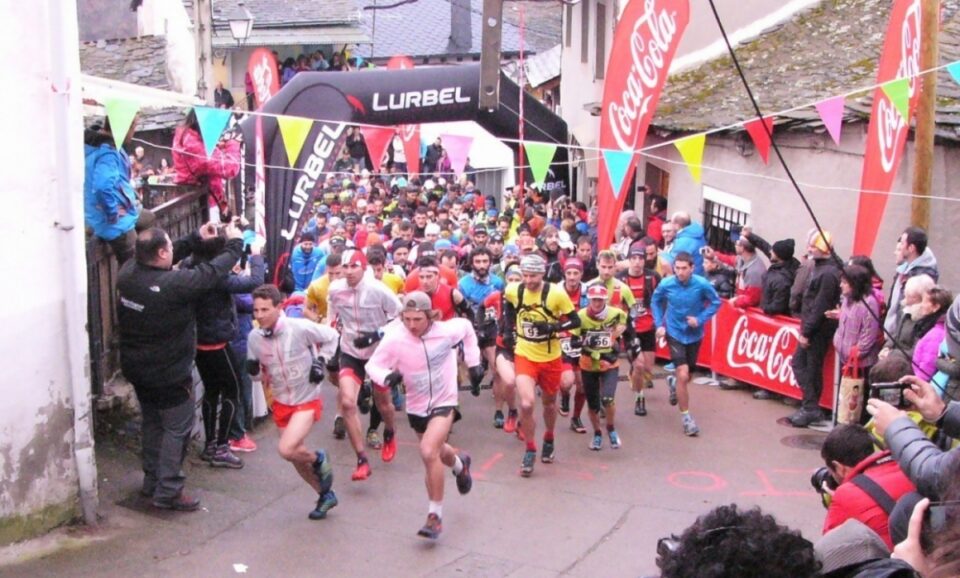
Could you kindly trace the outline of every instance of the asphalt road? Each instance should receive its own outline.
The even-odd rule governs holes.
[[[366,482],[350,482],[354,460],[346,442],[331,438],[332,414],[327,411],[308,441],[332,452],[340,504],[324,522],[306,519],[316,497],[275,452],[277,434],[272,424],[263,425],[253,434],[261,449],[246,456],[243,470],[214,470],[193,458],[188,465],[188,485],[203,498],[203,510],[180,515],[150,510],[137,492],[141,476],[136,455],[106,444],[99,451],[103,523],[98,528],[69,530],[51,553],[27,546],[19,555],[35,559],[0,567],[2,576],[202,577],[251,576],[378,576],[575,577],[656,575],[656,539],[682,530],[713,506],[734,502],[744,506],[758,506],[815,541],[825,514],[808,482],[811,471],[821,465],[818,449],[824,435],[776,423],[793,410],[778,401],[756,401],[748,391],[724,391],[708,385],[693,385],[691,409],[703,432],[696,439],[683,436],[677,409],[667,404],[665,383],[660,378],[648,393],[648,417],[634,417],[628,383],[621,382],[618,394],[623,449],[591,452],[588,437],[567,430],[568,419],[560,418],[555,464],[538,464],[529,480],[518,475],[523,445],[514,437],[492,428],[492,401],[487,390],[478,400],[462,392],[464,420],[457,424],[451,442],[472,453],[475,484],[469,496],[458,496],[452,477],[447,480],[442,536],[434,543],[415,536],[427,513],[423,474],[412,431],[401,422],[399,457],[389,465],[373,457],[374,475]],[[334,390],[327,388],[324,394],[330,408]]]

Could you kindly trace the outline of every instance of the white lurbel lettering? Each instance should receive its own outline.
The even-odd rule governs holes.
[[[393,110],[401,110],[411,108],[425,108],[444,105],[467,103],[471,102],[471,98],[462,94],[461,87],[448,87],[440,89],[426,89],[422,91],[412,91],[397,93],[391,93],[385,96],[378,92],[374,93],[372,97],[372,110],[378,112]]]

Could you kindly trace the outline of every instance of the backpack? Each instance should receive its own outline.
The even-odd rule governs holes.
[[[557,318],[551,313],[547,307],[547,301],[551,287],[551,283],[545,281],[541,293],[541,301],[539,305],[526,305],[524,302],[524,294],[525,286],[522,282],[518,287],[517,300],[518,303],[517,312],[518,321],[521,313],[528,311],[535,311],[544,316],[546,321],[556,320]],[[520,330],[519,334],[526,340],[535,343],[549,342],[553,335],[538,335],[532,337]]]

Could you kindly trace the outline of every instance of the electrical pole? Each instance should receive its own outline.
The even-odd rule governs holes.
[[[930,211],[929,197],[931,193],[933,177],[937,71],[924,73],[919,79],[921,92],[917,109],[915,138],[914,169],[911,205],[911,224],[929,231]],[[921,3],[921,17],[922,37],[919,66],[921,70],[930,70],[938,65],[939,0],[926,0]]]
[[[492,112],[499,107],[499,93],[501,50],[502,16],[503,0],[484,0],[483,7],[480,63],[481,67],[480,78],[480,90],[478,104],[480,110],[486,112]]]

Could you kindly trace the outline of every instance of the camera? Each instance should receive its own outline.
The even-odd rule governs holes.
[[[869,394],[869,398],[875,399],[879,399],[888,403],[899,409],[905,409],[910,405],[904,395],[904,391],[910,387],[909,383],[891,382],[875,383],[870,385]]]
[[[824,466],[816,470],[811,477],[810,482],[811,484],[818,493],[824,493],[824,484],[832,490],[837,490],[838,484],[828,468]]]

